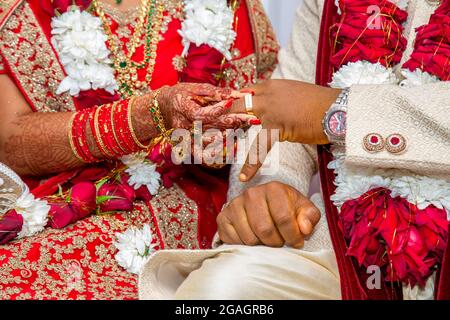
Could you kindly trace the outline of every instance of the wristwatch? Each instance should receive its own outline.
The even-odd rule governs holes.
[[[323,128],[325,135],[329,138],[330,143],[338,145],[345,145],[346,125],[347,107],[347,103],[349,92],[349,88],[347,88],[342,90],[335,102],[331,106],[325,115],[322,121]]]

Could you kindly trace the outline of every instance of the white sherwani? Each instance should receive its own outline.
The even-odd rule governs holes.
[[[141,299],[341,299],[339,274],[328,231],[326,219],[322,217],[313,234],[306,242],[304,249],[233,246],[223,245],[213,250],[197,251],[158,251],[146,264],[140,276],[139,291]],[[395,85],[375,85],[353,86],[349,97],[347,121],[346,154],[345,160],[348,165],[362,165],[367,167],[400,168],[412,170],[420,174],[428,174],[448,179],[450,175],[450,118],[448,114],[450,107],[450,82],[445,82],[409,89],[401,88]],[[275,72],[274,78],[299,80],[314,83],[318,42],[324,0],[306,0],[298,10],[290,44],[280,52],[278,68]],[[311,176],[316,172],[315,149],[298,144],[282,143],[280,147],[280,168],[275,176],[257,176],[251,183],[244,185],[238,181],[239,166],[232,166],[229,200],[240,194],[245,188],[275,180],[289,184],[307,195]],[[393,155],[386,152],[371,154],[363,149],[361,142],[368,133],[377,132],[384,136],[394,133],[400,127],[408,142],[408,151],[400,155]],[[423,0],[411,0],[408,7],[409,16],[405,30],[408,45],[401,64],[407,60],[412,51],[416,28],[427,23],[431,14],[438,6]],[[409,298],[426,297],[432,296],[432,287],[428,287],[428,292],[410,292]],[[313,200],[322,208],[321,199],[316,196]]]

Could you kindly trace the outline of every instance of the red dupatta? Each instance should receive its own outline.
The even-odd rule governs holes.
[[[359,268],[353,260],[346,254],[347,246],[341,229],[339,226],[339,213],[329,197],[335,192],[335,187],[334,183],[335,177],[333,170],[327,168],[328,163],[333,159],[332,155],[327,146],[319,146],[318,150],[319,154],[319,162],[322,190],[325,203],[326,214],[332,241],[338,265],[340,276],[342,300],[363,300],[372,299],[393,300],[402,298],[401,287],[399,284],[390,284],[383,281],[380,289],[368,289],[366,282],[369,276],[363,268]],[[333,72],[330,60],[332,52],[332,45],[329,31],[332,25],[337,22],[338,17],[336,4],[334,0],[325,0],[322,18],[316,69],[316,84],[324,86],[327,86],[331,79]],[[450,299],[450,247],[448,243],[441,268],[437,275],[435,295],[436,299],[443,300]]]

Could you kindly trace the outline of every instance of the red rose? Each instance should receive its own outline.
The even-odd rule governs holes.
[[[106,183],[98,189],[98,194],[97,201],[100,206],[99,210],[103,213],[109,212],[124,211],[131,211],[133,208],[133,203],[135,199],[135,192],[133,188],[124,183]]]
[[[220,72],[222,68],[221,64],[224,56],[217,50],[207,45],[195,46],[197,45],[192,44],[188,52],[186,59],[186,66],[180,74],[180,78],[182,82],[207,83],[218,85],[218,80],[217,76]]]
[[[399,281],[413,285],[418,283],[423,285],[434,270],[435,266],[441,262],[446,247],[447,239],[448,222],[445,210],[430,206],[423,210],[420,210],[405,199],[398,197],[392,199],[390,190],[382,188],[377,188],[368,192],[357,199],[345,202],[341,209],[341,226],[348,244],[348,249],[347,253],[355,258],[360,266],[378,265],[385,273],[387,281]]]
[[[71,188],[70,195],[70,203],[72,207],[77,214],[77,220],[80,220],[85,217],[91,214],[95,211],[96,207],[96,193],[97,193],[95,184],[91,182],[82,182],[75,185]]]
[[[77,221],[77,213],[69,203],[65,202],[59,202],[55,203],[50,203],[49,220],[49,225],[53,228],[57,229],[61,229],[74,222]]]
[[[0,245],[3,245],[16,238],[18,234],[22,229],[23,223],[23,217],[14,210],[13,210],[0,217]]]

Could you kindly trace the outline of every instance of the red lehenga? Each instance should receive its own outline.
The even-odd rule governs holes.
[[[0,247],[0,299],[137,299],[137,277],[121,268],[114,259],[117,249],[112,245],[116,232],[121,232],[133,225],[150,224],[157,249],[178,248],[209,248],[216,229],[215,218],[225,200],[227,188],[227,172],[213,171],[190,165],[184,174],[171,188],[163,189],[149,202],[137,202],[132,212],[103,216],[92,216],[62,229],[49,229],[35,236],[15,241]],[[0,4],[0,72],[11,76],[34,112],[55,112],[74,111],[93,104],[100,105],[117,98],[103,92],[88,92],[75,99],[68,94],[56,95],[55,90],[66,75],[50,42],[51,18],[41,7],[42,0],[2,0]],[[224,66],[223,77],[217,84],[238,88],[269,78],[276,63],[278,46],[262,6],[258,0],[241,0],[235,14],[235,26],[237,38],[233,46],[233,60]],[[183,49],[179,32],[182,15],[182,0],[165,0],[167,27],[158,46],[156,66],[149,87],[154,90],[164,85],[172,85],[182,80],[193,80],[176,68],[176,62]],[[45,178],[49,189],[76,176],[78,171]],[[113,22],[113,32],[121,24],[120,13],[111,10],[106,13]],[[35,180],[26,180],[31,189],[38,187]],[[206,49],[205,55],[210,54]]]

